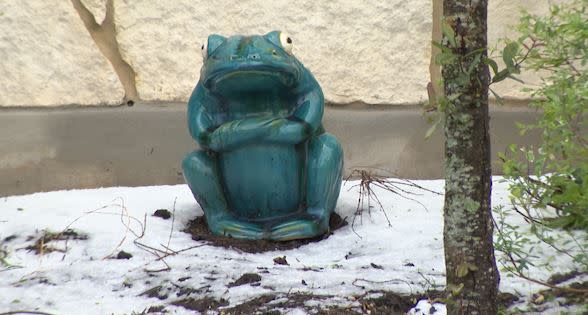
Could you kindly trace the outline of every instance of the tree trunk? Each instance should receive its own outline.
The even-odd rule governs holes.
[[[450,46],[446,37],[444,44],[452,49],[458,61],[443,66],[444,91],[448,101],[445,111],[445,175],[444,236],[447,287],[452,296],[448,305],[448,314],[496,314],[499,276],[496,266],[492,236],[493,230],[491,207],[491,174],[488,102],[489,68],[481,61],[486,55],[486,51],[478,53],[477,59],[475,51],[487,47],[487,0],[443,0],[443,12],[446,23],[455,32],[455,47]]]

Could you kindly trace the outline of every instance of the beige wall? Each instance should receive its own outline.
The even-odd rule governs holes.
[[[266,1],[255,0],[233,1],[211,1],[177,0],[172,2],[148,0],[0,0],[0,106],[32,106],[120,104],[126,98],[145,101],[185,101],[198,79],[201,64],[200,45],[210,32],[228,35],[239,33],[250,34],[264,33],[276,29],[287,31],[294,39],[294,53],[315,75],[323,87],[327,101],[334,103],[362,102],[372,104],[415,104],[427,101],[426,87],[430,79],[430,70],[433,5],[430,0],[386,0],[376,1],[342,0],[323,1],[307,0],[293,2],[288,0]],[[512,33],[511,25],[516,24],[521,6],[536,12],[546,12],[548,0],[491,0],[490,4],[489,29],[491,41]],[[506,97],[524,98],[516,84],[508,83],[497,88]]]

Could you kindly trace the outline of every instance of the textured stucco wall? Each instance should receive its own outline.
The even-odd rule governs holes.
[[[424,99],[423,89],[428,79],[428,55],[431,8],[428,1],[379,1],[368,5],[364,2],[343,0],[327,1],[232,1],[220,9],[219,4],[211,1],[195,3],[189,0],[178,0],[171,6],[163,1],[117,1],[117,23],[121,48],[139,74],[138,89],[142,99],[149,100],[177,98],[186,99],[198,77],[201,60],[199,47],[209,33],[233,34],[238,33],[250,34],[263,33],[276,29],[287,31],[294,40],[294,53],[315,75],[321,84],[328,100],[335,102],[350,102],[359,100],[370,103],[414,103]]]
[[[35,106],[77,104],[120,104],[125,96],[144,101],[186,101],[198,78],[201,64],[200,47],[207,34],[264,33],[276,29],[287,31],[295,40],[294,53],[315,75],[323,87],[327,101],[334,103],[413,104],[426,101],[430,72],[433,3],[429,0],[350,1],[346,0],[320,1],[303,0],[294,2],[286,0],[266,1],[254,0],[232,1],[208,1],[178,0],[171,2],[148,0],[0,0],[0,106],[29,105]],[[490,0],[489,29],[491,43],[503,36],[512,34],[511,27],[517,21],[520,7],[536,12],[546,12],[547,0]],[[496,87],[505,97],[525,98],[515,83],[507,83]],[[81,6],[93,15],[93,21],[84,20]],[[129,69],[120,68],[121,62],[130,65]],[[111,4],[110,19],[106,8]]]
[[[545,15],[549,13],[549,4],[557,4],[568,3],[571,1],[563,0],[523,0],[519,1],[507,0],[490,0],[488,6],[488,41],[491,49],[497,46],[501,47],[502,39],[506,38],[517,39],[517,35],[516,26],[520,18],[522,9],[532,14]],[[529,92],[525,92],[521,91],[524,85],[513,80],[506,80],[492,86],[492,89],[505,98],[518,100],[530,98]],[[535,85],[541,82],[540,75],[535,72],[523,70],[521,74],[516,76],[527,84],[531,85]],[[499,66],[503,67],[502,59],[497,56],[498,52],[494,52],[495,59],[499,62]]]
[[[98,49],[70,2],[63,0],[0,0],[0,105],[50,105],[81,104],[85,105],[114,104],[122,99],[124,92],[111,66]]]

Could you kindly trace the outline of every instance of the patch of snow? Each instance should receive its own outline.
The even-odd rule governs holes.
[[[439,303],[431,303],[427,300],[420,300],[415,307],[409,310],[408,315],[446,315],[447,313],[445,304]]]
[[[391,223],[389,227],[384,212],[375,209],[355,219],[355,224],[345,226],[326,239],[290,250],[254,254],[208,245],[205,241],[192,240],[190,235],[182,231],[189,221],[203,213],[186,185],[127,188],[123,187],[49,192],[0,198],[0,249],[9,254],[4,260],[13,267],[0,266],[0,311],[27,310],[63,314],[128,314],[164,304],[170,314],[194,314],[184,308],[167,304],[182,298],[177,293],[179,288],[195,289],[199,297],[207,296],[226,299],[233,306],[268,293],[332,295],[333,299],[319,300],[326,305],[358,305],[352,298],[372,290],[386,290],[398,293],[416,293],[445,286],[442,226],[443,197],[429,192],[407,189],[421,195],[413,196],[420,204],[374,187]],[[38,255],[28,249],[45,231],[60,232],[67,229],[88,235],[88,239],[53,241],[46,245],[58,250]],[[357,206],[358,194],[357,182],[349,182],[343,185],[336,212],[351,223]],[[520,279],[502,276],[500,290],[528,296],[543,287]],[[508,202],[507,186],[496,178],[493,184],[493,204],[506,206]],[[259,273],[262,279],[259,286],[246,285],[226,287],[245,273]],[[443,180],[414,181],[427,189],[443,192]],[[559,258],[550,265],[557,271],[569,268],[571,261]],[[151,216],[161,207],[173,213],[173,220]],[[290,265],[275,265],[272,259],[278,256],[286,256]],[[121,250],[131,254],[131,259],[111,259]],[[159,285],[163,288],[152,297],[141,294]],[[304,314],[304,310],[294,309],[288,314]],[[433,304],[439,313],[445,308]],[[546,278],[549,274],[537,274]]]
[[[305,311],[301,309],[294,309],[289,311],[284,315],[305,315],[307,314],[306,311]]]

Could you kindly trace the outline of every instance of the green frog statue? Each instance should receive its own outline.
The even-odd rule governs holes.
[[[343,165],[343,151],[337,139],[323,129],[324,98],[321,88],[311,73],[292,54],[292,39],[282,32],[274,31],[264,35],[223,37],[219,35],[210,35],[202,47],[203,61],[200,78],[188,102],[188,123],[190,134],[201,147],[184,157],[182,165],[185,179],[197,201],[203,209],[208,227],[212,233],[242,239],[264,239],[282,241],[314,237],[329,232],[329,217],[334,211],[340,190]]]

